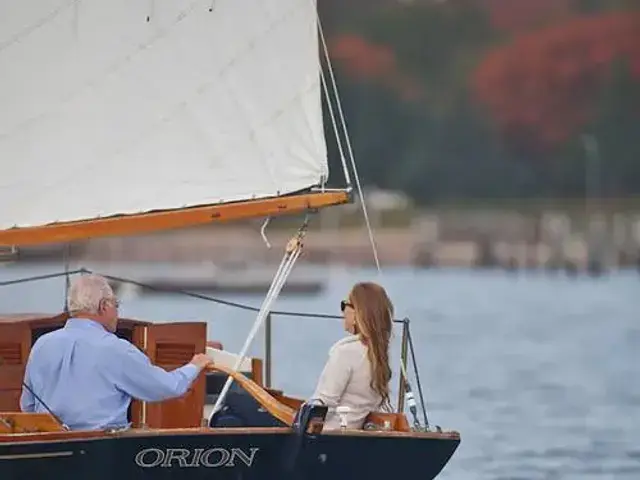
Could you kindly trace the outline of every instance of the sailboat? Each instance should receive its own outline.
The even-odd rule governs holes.
[[[326,407],[264,386],[260,360],[247,357],[247,351],[302,250],[308,220],[314,211],[351,202],[352,190],[345,149],[356,172],[349,146],[342,148],[340,127],[346,131],[315,0],[23,0],[0,2],[0,204],[0,246],[11,248],[48,244],[66,244],[96,237],[133,235],[245,219],[309,213],[287,245],[279,268],[242,351],[236,354],[206,346],[206,323],[156,323],[134,319],[120,319],[118,334],[141,348],[155,364],[172,369],[196,352],[208,352],[225,380],[212,408],[205,413],[206,378],[200,378],[183,398],[159,403],[133,402],[130,413],[132,428],[121,431],[69,431],[52,412],[35,414],[18,411],[24,368],[32,343],[41,335],[64,325],[67,314],[13,314],[0,319],[0,478],[131,479],[153,478],[304,479],[389,479],[400,468],[431,480],[441,472],[461,442],[458,432],[412,428],[403,412],[371,412],[363,430],[323,431]],[[330,189],[322,104],[326,99],[342,162],[346,186]],[[238,390],[255,403],[253,414],[236,424],[218,414],[236,402]],[[337,113],[333,109],[329,89],[333,88]],[[322,52],[328,64],[327,73],[321,67]]]

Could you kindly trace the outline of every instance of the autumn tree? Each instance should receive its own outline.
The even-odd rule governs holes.
[[[570,22],[517,37],[514,42],[489,52],[473,75],[472,86],[475,96],[481,104],[487,107],[501,133],[513,149],[520,151],[547,151],[561,144],[582,130],[596,115],[596,100],[609,81],[612,63],[619,58],[629,61],[632,76],[640,81],[640,14],[613,13],[615,14],[580,17]]]
[[[355,0],[351,2],[319,0],[320,7],[333,5],[329,21],[324,24],[346,118],[363,182],[385,188],[400,188],[422,202],[456,198],[583,196],[585,180],[585,151],[580,137],[585,132],[598,139],[602,157],[604,189],[612,194],[640,193],[640,129],[638,98],[640,94],[640,18],[630,10],[640,7],[639,0],[449,0],[442,2],[416,0],[410,5],[393,0]],[[333,172],[340,170],[339,157],[332,140],[329,145]],[[335,135],[329,120],[325,124],[328,139]]]

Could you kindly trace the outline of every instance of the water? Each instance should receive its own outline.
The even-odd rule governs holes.
[[[439,479],[446,480],[638,480],[640,476],[640,322],[638,316],[640,277],[635,273],[620,273],[601,279],[554,277],[537,274],[511,274],[499,272],[414,271],[386,270],[383,280],[395,303],[399,317],[410,316],[418,363],[431,423],[462,432],[462,444]],[[310,396],[331,344],[342,335],[339,321],[280,318],[274,320],[274,385],[296,395]],[[192,299],[173,296],[123,299],[122,315],[151,320],[207,320],[210,338],[221,340],[228,350],[239,350],[256,314]],[[64,279],[0,288],[0,312],[31,311],[58,312],[62,305]],[[355,280],[375,279],[375,271],[355,270],[327,272],[328,290],[319,297],[280,299],[276,308],[337,314],[339,303]],[[0,280],[58,269],[58,267],[0,267]],[[261,298],[224,297],[258,306]],[[262,339],[257,339],[251,354],[262,355]],[[398,329],[393,348],[396,361],[400,334]],[[398,372],[395,368],[393,386],[396,391]]]

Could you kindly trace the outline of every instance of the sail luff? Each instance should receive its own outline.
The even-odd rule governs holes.
[[[64,8],[64,0],[24,0],[0,4],[0,128],[0,156],[3,160],[0,189],[0,229],[6,239],[31,227],[52,233],[46,226],[117,216],[130,217],[160,210],[177,211],[264,200],[300,192],[324,183],[329,175],[322,117],[316,9],[310,0],[220,0],[210,13],[211,1],[158,2],[148,22],[148,0],[83,0],[80,9]]]

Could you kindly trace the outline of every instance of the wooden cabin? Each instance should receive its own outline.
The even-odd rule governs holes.
[[[195,353],[209,353],[215,361],[233,366],[237,357],[233,354],[215,349],[207,346],[207,326],[205,322],[155,323],[124,318],[119,320],[117,335],[131,342],[147,354],[154,364],[169,370],[179,367],[189,362]],[[32,344],[42,335],[63,327],[68,316],[64,314],[54,315],[38,314],[0,315],[0,412],[20,411],[20,399],[25,368]],[[225,374],[215,372],[203,375],[196,380],[186,395],[179,398],[162,402],[150,403],[133,400],[130,410],[130,419],[135,427],[162,428],[200,427],[207,412],[204,404],[213,403],[212,398],[218,393],[227,378]],[[248,358],[239,369],[262,387],[262,363],[260,359]]]

